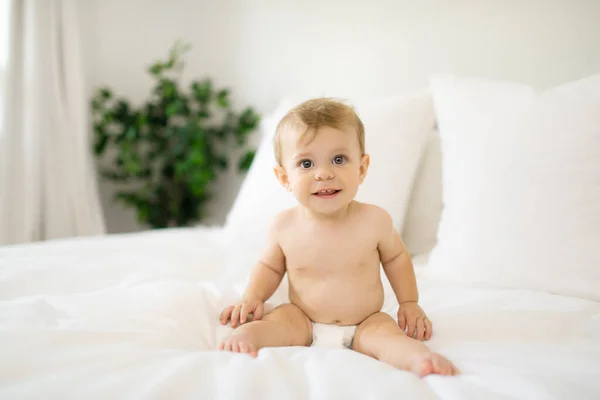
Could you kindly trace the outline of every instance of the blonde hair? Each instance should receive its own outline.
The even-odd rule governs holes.
[[[291,130],[297,130],[301,131],[299,141],[303,141],[308,134],[312,134],[311,142],[318,133],[319,128],[324,127],[328,127],[341,130],[349,128],[355,131],[359,141],[361,156],[365,154],[365,141],[364,126],[358,115],[353,107],[338,99],[322,97],[308,100],[292,108],[282,119],[277,126],[273,140],[274,151],[277,163],[281,165],[281,135]]]

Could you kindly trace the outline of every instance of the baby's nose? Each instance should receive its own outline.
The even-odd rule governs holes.
[[[330,168],[324,167],[317,169],[315,173],[315,179],[318,180],[329,180],[334,178],[334,176],[333,172]]]

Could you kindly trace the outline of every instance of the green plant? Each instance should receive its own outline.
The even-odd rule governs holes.
[[[190,82],[187,92],[180,82],[180,74],[183,69],[183,55],[190,47],[177,42],[170,51],[167,60],[155,62],[147,70],[156,82],[147,101],[136,108],[124,98],[116,98],[108,87],[98,88],[91,101],[94,132],[94,152],[98,158],[105,157],[111,160],[108,168],[100,167],[100,174],[107,179],[124,185],[116,193],[115,200],[135,209],[140,222],[155,228],[189,225],[203,219],[203,205],[212,197],[211,184],[217,177],[219,172],[228,168],[233,153],[241,154],[250,133],[257,127],[260,117],[252,108],[248,107],[238,113],[233,110],[229,90],[215,88],[211,79]],[[245,153],[238,157],[238,169],[243,172],[249,168],[254,156],[254,151],[245,149]]]

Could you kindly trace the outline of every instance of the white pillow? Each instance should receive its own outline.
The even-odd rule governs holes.
[[[261,139],[252,164],[242,184],[231,209],[227,216],[225,227],[229,232],[244,233],[264,233],[268,227],[270,220],[278,210],[290,207],[295,205],[295,199],[281,187],[276,178],[272,168],[276,165],[272,142],[276,127],[281,119],[294,104],[291,100],[287,99],[282,101],[270,115],[263,117],[260,126]]]
[[[425,276],[474,283],[542,291],[600,301],[600,74],[594,76],[538,93],[526,85],[444,75],[433,77],[430,82],[440,131],[443,160],[443,209],[436,247],[432,252]]]
[[[365,137],[366,151],[371,155],[371,162],[368,174],[357,195],[357,200],[379,205],[390,213],[398,230],[402,231],[406,211],[416,172],[428,135],[435,123],[432,100],[428,90],[409,94],[371,101],[350,102],[355,106],[365,126]],[[225,228],[233,241],[245,241],[245,245],[255,249],[254,253],[244,255],[245,262],[250,262],[264,244],[265,234],[271,219],[278,211],[296,205],[296,201],[291,194],[280,186],[273,172],[275,161],[272,144],[272,138],[278,122],[295,103],[288,100],[283,102],[273,114],[264,120],[261,128],[263,137],[252,165],[227,218]]]
[[[402,237],[410,253],[413,257],[431,252],[436,243],[436,239],[442,208],[442,181],[440,139],[437,129],[432,129],[429,134],[428,141],[424,150],[424,154],[417,171],[413,191],[409,203]]]

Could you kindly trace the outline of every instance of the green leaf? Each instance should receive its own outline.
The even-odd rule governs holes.
[[[147,116],[148,124],[152,127],[151,132],[156,132],[159,130],[155,128],[162,127],[167,125],[168,119],[165,114],[165,111],[160,105],[150,103],[145,105],[145,113]]]
[[[186,112],[186,107],[187,109],[185,102],[181,99],[177,99],[170,103],[169,103],[166,109],[165,113],[167,117],[171,117],[178,114],[185,114]]]
[[[126,131],[125,134],[125,139],[130,140],[128,141],[133,141],[138,138],[138,132],[135,128],[134,126],[129,126]]]
[[[164,68],[163,64],[161,62],[157,62],[153,64],[148,68],[148,72],[153,75],[156,76],[160,75]]]
[[[204,195],[205,191],[205,186],[201,183],[197,183],[193,185],[192,186],[192,193],[196,196],[200,197]]]
[[[137,216],[140,223],[147,223],[154,208],[152,203],[148,196],[144,193],[140,193],[127,191],[121,191],[116,193],[114,197],[114,201],[119,201],[123,203],[128,207],[136,209]]]
[[[91,107],[93,112],[96,113],[102,110],[104,103],[98,98],[93,98],[91,102]]]
[[[173,80],[165,78],[161,78],[161,79],[158,85],[155,89],[155,93],[163,99],[169,101],[173,99],[177,96],[177,84]]]
[[[201,104],[206,104],[210,100],[212,92],[212,82],[209,78],[199,82],[196,81],[191,84],[191,87],[193,94],[194,99]]]
[[[137,123],[138,129],[140,129],[145,126],[148,125],[148,117],[146,114],[140,113],[137,118]]]
[[[248,130],[252,130],[257,127],[261,117],[250,108],[246,108],[241,114],[239,120],[240,127]]]
[[[127,101],[120,99],[115,106],[114,113],[114,117],[116,120],[123,121],[127,120],[129,117],[130,111],[130,107]]]
[[[206,162],[206,158],[204,153],[200,150],[194,147],[188,157],[189,162],[193,165],[200,166],[204,165]]]
[[[110,123],[113,121],[114,121],[115,117],[113,113],[110,111],[109,111],[104,114],[103,119],[104,124],[108,125]]]
[[[150,204],[141,204],[137,206],[137,216],[138,222],[142,223],[146,223],[148,221],[150,210]]]
[[[180,179],[184,177],[187,173],[190,168],[190,164],[189,163],[185,161],[180,161],[182,162],[177,162],[175,165],[175,176]]]
[[[239,161],[238,166],[239,171],[248,171],[250,168],[254,159],[256,152],[257,151],[252,150],[248,150],[242,157]]]
[[[260,120],[260,116],[254,112],[251,108],[247,108],[239,117],[238,122],[238,127],[235,133],[236,135],[236,141],[238,145],[243,145],[246,141],[249,134],[257,127]]]
[[[190,120],[185,127],[186,138],[190,141],[198,141],[202,143],[206,142],[207,131],[198,120]]]
[[[230,106],[229,97],[228,99],[229,94],[229,90],[227,89],[223,89],[217,93],[216,98],[217,105],[221,107],[222,108],[226,108]]]
[[[197,114],[200,118],[206,118],[210,117],[210,114],[207,108],[205,107],[201,107]]]
[[[103,100],[107,100],[111,98],[112,97],[112,93],[109,88],[104,88],[100,90],[100,95]]]
[[[107,143],[108,145],[109,138],[107,135],[103,134],[97,134],[95,137],[94,149],[94,153],[97,155],[102,155],[106,149]]]
[[[224,170],[225,169],[227,169],[228,165],[228,160],[227,156],[222,154],[217,157],[217,162],[219,167]]]
[[[174,66],[176,62],[176,58],[174,57],[170,57],[167,62],[164,66],[165,69],[172,69]]]
[[[170,116],[176,115],[179,109],[177,102],[172,102],[174,103],[170,103],[167,107],[165,113],[167,117],[172,117]]]
[[[141,160],[138,154],[134,150],[131,146],[122,146],[118,157],[122,163],[125,174],[126,173],[129,175],[135,175],[139,174],[142,170]]]

